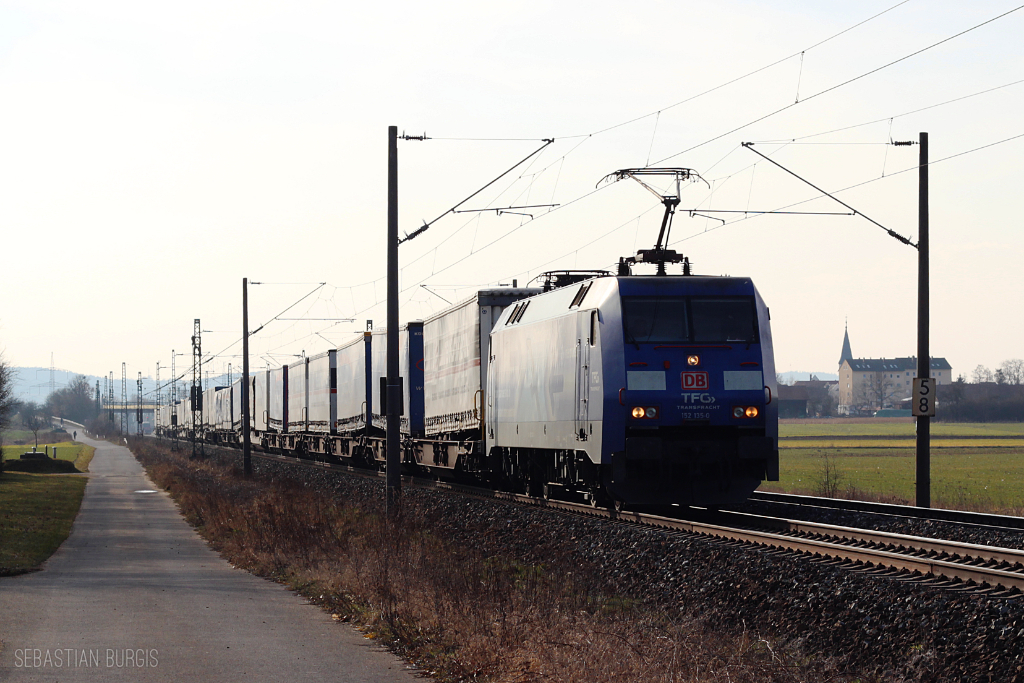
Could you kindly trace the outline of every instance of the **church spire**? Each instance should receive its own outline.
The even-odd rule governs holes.
[[[839,366],[841,367],[844,361],[853,361],[853,356],[849,339],[848,330],[848,323],[844,325],[844,338],[841,355],[839,362]]]

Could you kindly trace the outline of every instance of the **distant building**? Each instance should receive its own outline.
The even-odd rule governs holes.
[[[832,380],[819,380],[813,373],[810,380],[796,381],[791,385],[778,385],[780,418],[828,417],[833,414],[838,398],[838,381]]]
[[[853,357],[847,329],[845,333],[839,366],[838,414],[844,415],[870,413],[878,410],[904,407],[910,398],[914,379],[917,375],[917,357],[858,359]],[[931,375],[939,385],[948,385],[955,380],[950,365],[945,358],[931,356],[930,363]]]

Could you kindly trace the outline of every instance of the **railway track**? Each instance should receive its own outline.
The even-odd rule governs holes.
[[[780,505],[788,505],[809,508],[822,508],[918,519],[943,521],[989,529],[1009,530],[1020,531],[1024,530],[1024,517],[1019,517],[962,511],[919,507],[871,502],[755,491],[749,499]]]
[[[1006,597],[1017,596],[1024,590],[1024,551],[831,525],[748,514],[729,514],[734,522],[725,524],[629,512],[595,509],[587,505],[557,501],[540,501],[520,495],[488,492],[494,497],[511,499],[529,504],[568,510],[577,514],[605,517],[621,521],[795,553],[833,562],[851,569],[871,571],[910,578],[943,588],[979,590]]]
[[[467,495],[562,511],[586,517],[611,519],[618,522],[649,527],[799,555],[854,570],[893,577],[899,580],[912,580],[939,588],[984,592],[995,597],[1018,597],[1024,590],[1024,551],[751,514],[731,512],[717,513],[698,512],[698,516],[714,515],[714,521],[676,518],[630,511],[617,511],[574,502],[537,499],[524,495],[405,476],[403,486],[452,491]],[[252,457],[270,461],[340,471],[365,477],[382,478],[382,474],[343,465],[272,454],[252,452]]]

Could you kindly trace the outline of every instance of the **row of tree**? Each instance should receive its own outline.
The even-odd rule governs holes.
[[[973,384],[991,383],[1011,385],[1024,385],[1024,359],[1010,359],[1005,361],[993,371],[983,365],[979,365],[971,372],[971,380]]]
[[[1024,382],[1015,384],[986,382],[978,383],[969,383],[961,376],[953,384],[938,386],[937,399],[936,418],[940,420],[959,422],[1024,422]]]
[[[95,394],[87,379],[84,375],[77,375],[66,387],[56,390],[47,397],[44,407],[49,415],[78,422],[84,424],[96,416],[99,411],[99,397]]]

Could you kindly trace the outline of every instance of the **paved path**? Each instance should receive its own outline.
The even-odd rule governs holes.
[[[210,549],[184,521],[165,493],[139,493],[154,487],[127,448],[85,440],[97,448],[83,502],[70,537],[38,573],[0,579],[0,681],[271,681],[411,682],[416,678],[399,659],[373,645],[350,626],[333,623],[329,615],[282,587],[233,568]]]

